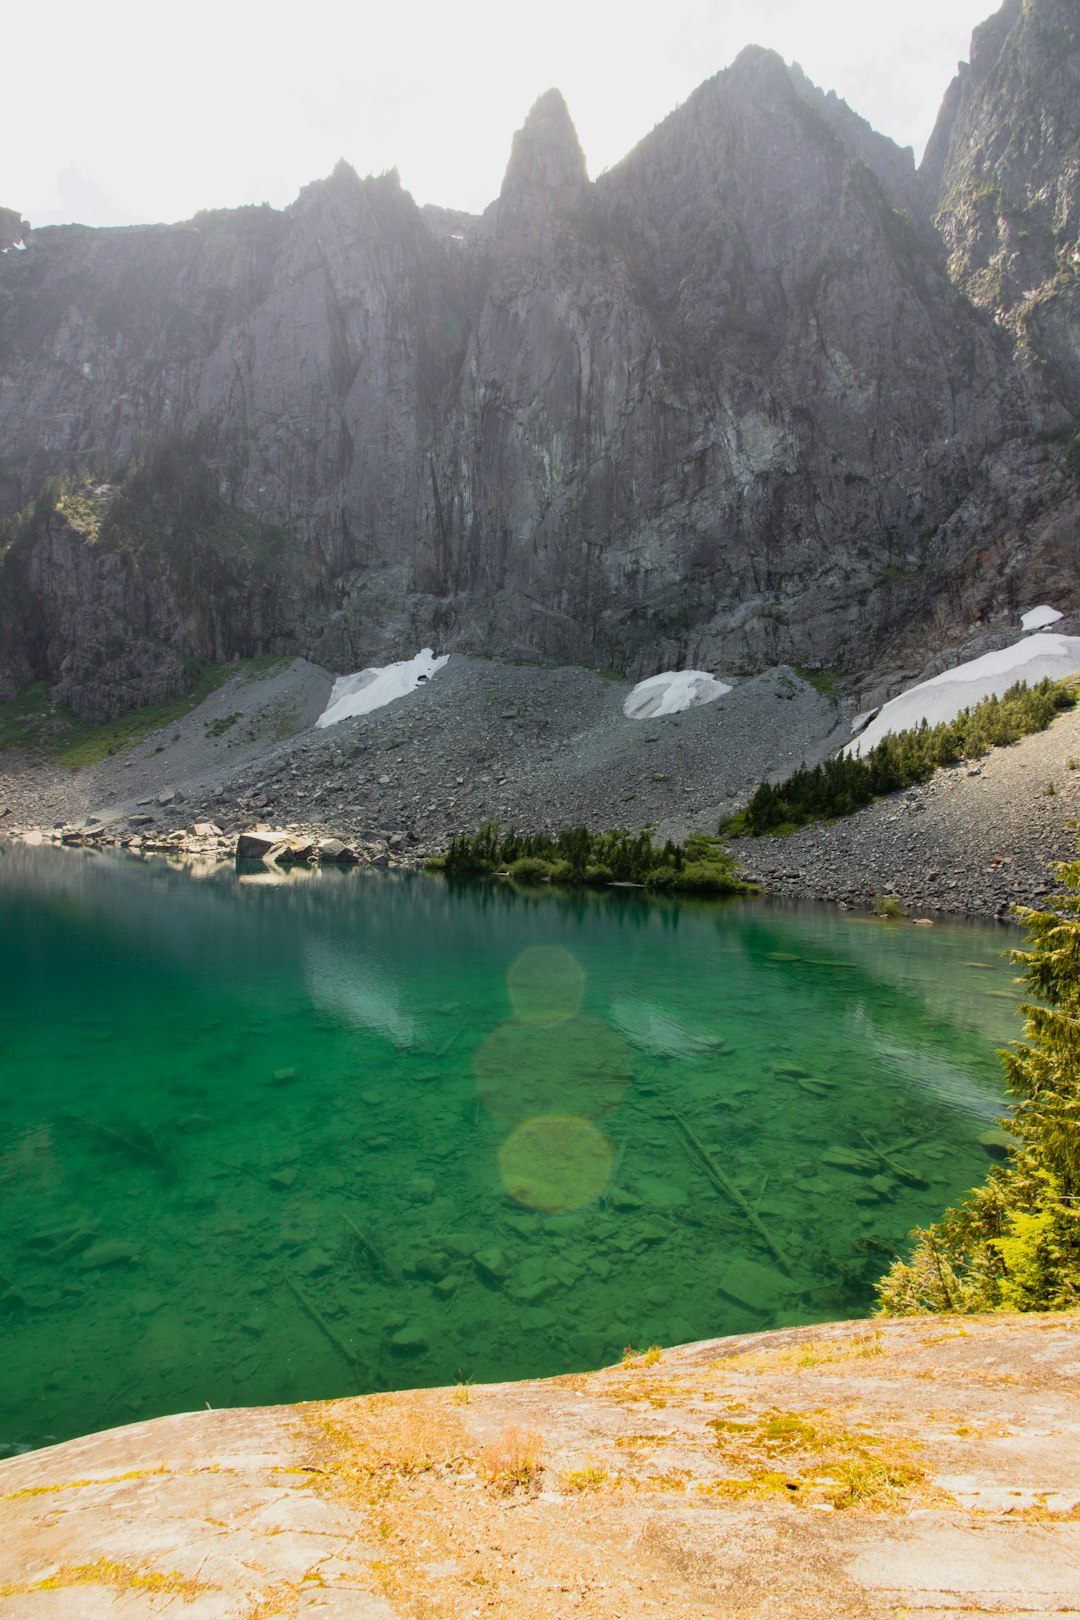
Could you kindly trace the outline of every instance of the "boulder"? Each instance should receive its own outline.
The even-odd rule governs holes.
[[[277,835],[264,832],[244,832],[239,835],[236,848],[236,860],[263,860],[281,841]]]
[[[476,1251],[473,1257],[476,1268],[485,1279],[496,1284],[501,1284],[507,1276],[508,1268],[506,1257],[500,1248],[492,1246]]]
[[[320,861],[335,864],[354,864],[358,860],[355,852],[334,836],[319,840],[318,851]]]

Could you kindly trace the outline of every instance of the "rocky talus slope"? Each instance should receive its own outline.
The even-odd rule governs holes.
[[[980,760],[941,770],[928,782],[882,800],[840,822],[803,828],[788,838],[740,842],[739,853],[749,875],[757,877],[770,892],[791,897],[827,899],[862,908],[879,895],[894,896],[911,915],[932,917],[939,912],[1005,917],[1012,905],[1038,905],[1058,887],[1051,863],[1077,858],[1077,825],[1080,820],[1080,713],[1072,710],[1055,721],[1050,729],[989,753]]]
[[[134,846],[232,855],[239,832],[262,825],[289,829],[299,836],[341,838],[365,859],[414,865],[487,820],[524,830],[654,825],[658,839],[714,831],[766,775],[777,779],[837,748],[849,732],[835,705],[792,671],[783,668],[741,681],[716,703],[649,721],[628,721],[622,713],[629,685],[574,668],[545,670],[454,656],[432,681],[387,707],[324,730],[312,728],[332,685],[328,673],[298,659],[255,677],[239,674],[184,719],[101,763],[76,772],[0,754],[0,833],[35,828],[75,842],[86,834]],[[1056,887],[1049,863],[1074,856],[1080,805],[1080,713],[1062,714],[1049,729],[869,807],[837,824],[810,826],[786,839],[738,840],[733,847],[744,873],[772,894],[866,907],[881,893],[894,894],[912,915],[1002,916],[1012,904],[1037,904]],[[221,839],[187,836],[202,821],[221,828]]]
[[[302,1406],[170,1416],[0,1462],[5,1531],[0,1551],[0,1605],[13,1620],[95,1616],[347,1620],[472,1620],[484,1614],[605,1620],[777,1620],[859,1620],[896,1615],[1074,1615],[1080,1611],[1080,1502],[1075,1463],[1079,1440],[1076,1315],[848,1323],[704,1342],[630,1357],[619,1368],[539,1382],[384,1394]]]

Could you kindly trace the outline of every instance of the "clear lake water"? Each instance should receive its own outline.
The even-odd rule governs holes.
[[[540,1376],[608,1364],[635,1348],[870,1313],[876,1279],[910,1232],[984,1177],[990,1161],[978,1138],[1006,1108],[997,1047],[1019,1036],[1012,930],[941,924],[929,929],[765,901],[649,900],[637,891],[529,895],[495,883],[458,886],[420,875],[356,871],[271,875],[73,850],[9,845],[0,850],[0,1202],[1,1454],[168,1412],[308,1399],[390,1388]]]

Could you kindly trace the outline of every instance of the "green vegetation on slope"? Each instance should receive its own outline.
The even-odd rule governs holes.
[[[884,1314],[1068,1309],[1080,1306],[1080,860],[1057,867],[1070,892],[1056,912],[1021,910],[1031,948],[1010,953],[1024,968],[1023,980],[1040,1004],[1025,1005],[1025,1040],[1000,1053],[1016,1108],[1007,1128],[1016,1141],[1006,1163],[993,1167],[986,1182],[929,1228],[915,1230],[916,1247],[908,1261],[897,1260],[877,1288]]]
[[[743,810],[720,824],[720,833],[729,836],[782,834],[809,822],[840,818],[899,789],[928,780],[939,766],[954,764],[1046,728],[1058,713],[1076,705],[1078,693],[1073,684],[1045,679],[1029,689],[1025,681],[1018,682],[1000,697],[991,696],[950,721],[889,735],[862,757],[835,756],[812,768],[802,767],[780,784],[761,783]]]
[[[0,704],[0,752],[12,746],[30,750],[75,771],[142,741],[152,733],[180,721],[229,679],[238,674],[256,675],[282,662],[274,655],[264,655],[241,662],[219,665],[192,665],[192,685],[185,694],[137,709],[98,725],[77,717],[66,705],[52,703],[46,682],[35,683],[17,698]]]
[[[673,891],[715,895],[751,892],[734,874],[734,861],[717,839],[698,834],[679,846],[670,840],[661,847],[654,846],[649,829],[633,832],[619,829],[603,833],[591,833],[584,827],[565,829],[556,835],[511,833],[501,836],[498,825],[487,823],[474,834],[459,834],[453,839],[446,855],[428,863],[428,869],[441,871],[452,877],[488,875],[504,871],[514,880],[525,884],[600,885],[617,882],[640,884],[657,891]]]
[[[110,501],[99,521],[97,540],[107,547],[140,555],[168,555],[174,564],[204,560],[211,555],[241,558],[258,573],[278,567],[289,542],[284,531],[230,505],[222,496],[212,458],[209,432],[204,428],[189,434],[176,432],[157,441],[129,465],[120,484],[110,492]],[[73,497],[70,491],[63,497],[69,504]]]

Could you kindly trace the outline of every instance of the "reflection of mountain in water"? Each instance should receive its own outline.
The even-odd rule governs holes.
[[[999,1096],[991,1095],[971,1074],[939,1052],[907,1043],[892,1034],[886,1035],[862,1003],[850,1007],[845,1019],[847,1033],[862,1042],[873,1056],[883,1078],[905,1088],[913,1084],[932,1093],[935,1099],[949,1109],[979,1119],[990,1121],[1002,1115],[1003,1107]]]
[[[342,953],[333,943],[310,937],[303,944],[304,973],[313,1003],[321,1009],[332,1012],[348,1024],[366,1027],[384,1036],[395,1045],[403,1047],[413,1044],[417,1031],[417,1021],[401,1008],[399,994],[390,979],[360,951]]]
[[[700,1027],[696,1028],[668,1008],[646,1002],[617,999],[611,1003],[610,1016],[612,1022],[633,1046],[651,1056],[662,1057],[689,1056],[714,1049],[722,1042],[715,1032]]]

